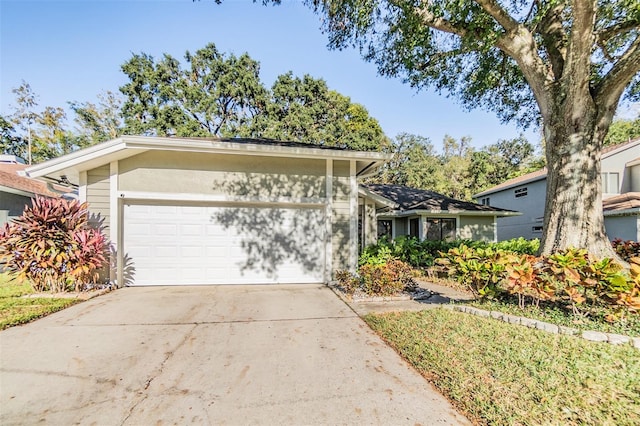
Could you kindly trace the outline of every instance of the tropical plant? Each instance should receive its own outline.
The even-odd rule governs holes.
[[[98,278],[97,273],[107,262],[108,242],[102,229],[89,226],[87,205],[76,200],[68,201],[61,198],[55,199],[37,197],[31,206],[27,206],[21,216],[4,226],[0,232],[0,261],[6,270],[15,275],[22,281],[27,280],[37,292],[47,291],[56,292],[72,290],[79,291]]]

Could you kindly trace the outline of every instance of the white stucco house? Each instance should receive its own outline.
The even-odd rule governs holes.
[[[603,206],[606,231],[611,240],[618,238],[637,241],[640,239],[640,137],[625,143],[607,147],[603,150],[601,162],[601,178],[603,190]],[[474,200],[481,204],[519,211],[523,215],[499,218],[497,222],[497,235],[499,241],[521,237],[529,239],[541,237],[543,229],[547,169],[543,169],[512,179],[474,195]]]

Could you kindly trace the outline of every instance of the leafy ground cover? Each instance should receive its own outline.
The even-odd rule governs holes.
[[[603,311],[601,316],[588,316],[576,315],[571,312],[559,307],[549,306],[527,306],[523,309],[519,307],[516,300],[497,300],[482,299],[471,302],[465,303],[487,311],[498,311],[504,313],[543,321],[562,326],[571,327],[580,330],[589,330],[620,334],[635,337],[640,337],[640,315],[628,315],[612,323],[605,320],[606,311]]]
[[[640,425],[640,351],[629,346],[619,346],[590,342],[562,335],[556,335],[444,309],[365,316],[365,321],[468,416],[478,424],[512,425],[567,424]]]
[[[33,293],[32,287],[28,283],[22,284],[18,284],[15,280],[11,280],[7,274],[0,274],[0,330],[13,326],[26,323],[63,309],[76,303],[78,299],[62,298],[23,298],[20,296]]]

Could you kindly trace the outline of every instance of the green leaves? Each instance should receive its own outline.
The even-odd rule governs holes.
[[[106,253],[108,242],[101,228],[89,227],[87,216],[87,204],[80,204],[77,200],[69,201],[62,199],[36,198],[31,206],[27,206],[22,216],[7,224],[0,232],[0,263],[4,263],[4,268],[22,280],[28,280],[32,285],[35,292],[44,291],[59,292],[73,289],[77,291],[97,278],[97,272],[107,261]]]

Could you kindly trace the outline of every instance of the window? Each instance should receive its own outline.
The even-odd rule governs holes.
[[[440,240],[455,239],[456,227],[456,219],[452,218],[427,218],[426,223],[426,235],[425,239],[430,240]]]
[[[532,232],[537,233],[541,233],[543,229],[543,226],[533,226],[532,228]]]
[[[514,193],[515,193],[515,197],[518,198],[527,196],[528,192],[528,188],[526,187],[522,188],[520,188],[515,190]]]
[[[378,238],[386,236],[387,238],[391,239],[393,234],[392,229],[393,231],[393,221],[389,219],[384,219],[382,220],[378,220],[377,224],[378,230]]]
[[[603,193],[616,194],[620,192],[620,188],[619,173],[615,172],[602,172],[601,175],[602,189]]]
[[[420,219],[418,218],[411,218],[409,222],[409,236],[419,238],[419,229]]]
[[[489,206],[490,204],[490,197],[486,197],[479,200],[482,202],[479,204]]]

